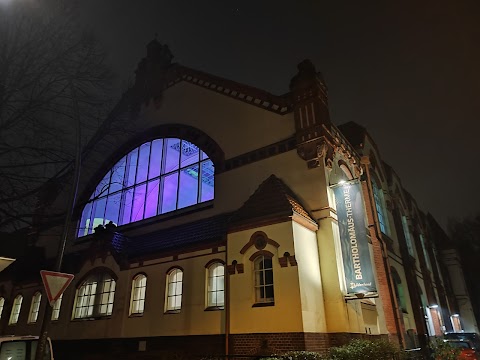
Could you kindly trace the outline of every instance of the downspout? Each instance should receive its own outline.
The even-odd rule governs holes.
[[[229,349],[230,319],[230,273],[228,270],[228,235],[227,233],[225,244],[225,302],[225,352],[226,358],[229,358],[229,353],[230,349]]]
[[[371,186],[371,179],[369,167],[370,161],[368,156],[362,156],[361,163],[365,171],[367,179],[367,188],[369,200],[370,205],[373,216],[373,220],[376,237],[379,241],[381,245],[382,249],[382,257],[384,268],[386,272],[388,278],[387,282],[392,305],[394,310],[395,316],[395,327],[396,327],[400,342],[400,346],[405,347],[405,343],[404,334],[402,330],[401,322],[399,311],[399,309],[394,291],[392,287],[393,279],[388,262],[388,252],[385,243],[381,239],[381,235],[379,230],[379,226],[377,220],[378,216],[376,207],[374,206],[375,202],[373,194],[373,190]]]

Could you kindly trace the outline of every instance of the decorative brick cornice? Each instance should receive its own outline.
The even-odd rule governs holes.
[[[281,96],[277,96],[260,89],[206,73],[176,64],[171,67],[167,76],[167,88],[171,87],[180,82],[184,81],[201,87],[260,108],[269,111],[282,115],[291,112],[292,107],[289,94]]]

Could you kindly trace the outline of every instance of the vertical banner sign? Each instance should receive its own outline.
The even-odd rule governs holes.
[[[335,197],[342,253],[344,270],[347,291],[349,294],[375,292],[377,291],[372,267],[365,223],[365,213],[362,195],[362,190],[360,182],[354,182],[334,187],[334,191]]]

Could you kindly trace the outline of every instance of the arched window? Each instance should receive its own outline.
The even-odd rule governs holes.
[[[207,267],[207,307],[224,308],[224,266],[221,262],[216,262]]]
[[[405,238],[408,251],[408,252],[411,256],[415,256],[414,249],[410,232],[407,217],[403,215],[402,215],[401,219],[402,223],[402,226]]]
[[[403,285],[400,277],[398,273],[395,268],[391,267],[391,272],[392,276],[395,286],[395,293],[398,305],[401,308],[402,312],[407,312],[405,295]]]
[[[9,325],[12,325],[17,324],[19,317],[23,300],[23,296],[21,295],[17,295],[14,300],[12,308],[11,315],[10,313]]]
[[[177,312],[181,310],[182,298],[183,276],[183,272],[180,268],[175,268],[168,272],[167,277],[166,305],[165,308],[167,312]]]
[[[55,321],[59,319],[60,310],[63,297],[63,292],[55,302],[53,306],[51,320]]]
[[[0,320],[2,316],[5,303],[5,299],[2,297],[0,297]]]
[[[175,138],[165,138],[147,142],[133,150],[116,163],[112,169],[107,173],[97,186],[83,210],[79,226],[78,236],[84,236],[92,233],[97,225],[106,225],[111,221],[117,225],[122,225],[148,218],[207,201],[212,200],[214,196],[214,165],[205,153],[192,143]]]
[[[139,274],[133,278],[132,285],[131,299],[130,308],[130,315],[143,314],[145,305],[146,285],[147,278],[144,274]]]
[[[425,242],[425,238],[423,234],[420,234],[419,236],[425,260],[426,265],[428,269],[428,270],[432,271],[432,267],[430,257],[427,250]]]
[[[42,296],[40,292],[36,292],[32,298],[32,299],[29,316],[28,321],[28,323],[34,323],[37,321],[40,308],[41,300]]]
[[[255,290],[255,299],[256,303],[274,303],[274,292],[273,273],[273,269],[272,258],[262,255],[259,256],[254,259],[254,268]]]
[[[112,314],[114,299],[116,283],[114,279],[107,273],[103,272],[93,274],[90,276],[78,287],[76,295],[74,310],[74,318],[77,319],[109,316]]]
[[[385,234],[388,234],[387,220],[386,215],[384,204],[384,200],[383,193],[379,188],[377,185],[376,181],[372,179],[372,186],[375,205],[377,211],[378,219],[379,224],[381,232]]]

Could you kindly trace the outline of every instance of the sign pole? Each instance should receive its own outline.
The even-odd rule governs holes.
[[[67,239],[69,231],[69,226],[71,222],[74,208],[76,204],[77,195],[80,175],[81,159],[81,127],[78,104],[75,91],[72,80],[70,79],[69,83],[74,111],[74,115],[76,122],[76,153],[74,167],[74,173],[66,215],[61,238],[59,246],[54,270],[60,273]],[[50,323],[52,314],[52,306],[46,306],[42,322],[41,330],[36,353],[35,360],[42,360],[45,353],[47,343],[48,331],[48,327]]]

